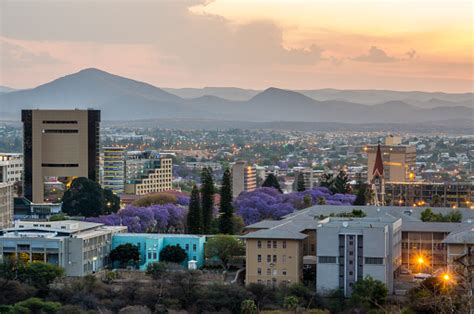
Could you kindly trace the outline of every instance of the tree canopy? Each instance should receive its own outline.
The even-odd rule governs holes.
[[[201,200],[202,222],[202,231],[205,235],[211,233],[211,223],[213,218],[214,200],[215,189],[212,171],[212,168],[204,167],[201,173]]]
[[[245,254],[245,248],[242,242],[233,236],[227,235],[216,235],[208,240],[205,247],[205,256],[208,258],[214,258],[216,257],[220,259],[226,268],[231,258],[238,256],[241,256]]]
[[[185,250],[178,245],[166,245],[161,251],[159,255],[160,259],[160,261],[164,262],[168,262],[180,264],[181,263],[187,258],[187,254]]]
[[[277,178],[273,173],[269,173],[266,178],[262,185],[262,187],[272,187],[276,189],[281,193],[283,193],[280,186],[279,182]]]
[[[194,185],[191,195],[187,217],[187,227],[188,233],[193,234],[202,234],[203,229],[202,220],[202,213],[201,208],[199,191],[196,185],[195,187]]]
[[[119,262],[120,266],[120,267],[124,267],[128,264],[130,263],[134,263],[135,264],[139,262],[140,257],[139,250],[138,246],[128,243],[124,244],[122,244],[111,250],[109,257],[112,262]]]
[[[388,290],[385,284],[378,280],[374,279],[370,276],[366,276],[365,278],[359,280],[354,284],[352,294],[350,299],[350,303],[355,307],[359,307],[367,310],[373,308],[380,309],[386,301]]]
[[[438,213],[438,214],[434,213],[431,208],[426,208],[422,213],[421,211],[420,219],[424,222],[461,222],[462,220],[462,214],[458,211],[454,211],[450,213],[443,215],[442,213]]]
[[[231,174],[228,168],[224,172],[222,182],[222,186],[220,192],[220,202],[218,224],[218,228],[220,233],[225,234],[233,234],[235,230],[233,215],[234,211],[232,201],[232,179]]]

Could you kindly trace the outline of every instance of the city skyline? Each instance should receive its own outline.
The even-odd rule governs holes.
[[[16,88],[30,88],[63,75],[89,67],[97,67],[120,75],[132,77],[162,87],[185,87],[228,86],[261,89],[271,86],[293,89],[339,88],[344,89],[376,89],[469,92],[473,90],[472,36],[473,32],[472,3],[468,1],[440,1],[358,2],[352,1],[326,2],[299,1],[295,4],[284,1],[219,1],[158,2],[72,1],[62,2],[38,1],[2,2],[2,26],[0,30],[1,62],[0,84]]]

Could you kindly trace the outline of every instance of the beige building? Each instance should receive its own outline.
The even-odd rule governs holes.
[[[0,230],[11,226],[13,219],[13,210],[14,202],[13,191],[14,187],[12,183],[0,183]]]
[[[255,165],[251,165],[244,161],[236,161],[232,166],[232,186],[233,196],[236,197],[242,192],[247,192],[255,190],[257,186],[256,169]]]
[[[166,157],[155,152],[147,152],[129,152],[126,161],[126,173],[127,175],[125,187],[125,193],[128,194],[143,195],[166,191],[172,189],[172,158]]]
[[[415,170],[416,162],[416,146],[402,145],[400,137],[389,136],[385,140],[385,144],[381,145],[382,157],[384,168],[384,177],[385,181],[404,182],[409,181],[414,179],[414,175],[413,171]],[[367,154],[368,158],[368,182],[372,182],[373,174],[370,170],[374,168],[375,161],[376,159],[377,145],[365,146],[364,150]]]
[[[112,146],[114,147],[103,147],[101,151],[102,162],[101,177],[101,184],[102,188],[111,190],[114,194],[120,195],[124,193],[125,175],[125,147]]]
[[[242,237],[246,240],[246,284],[255,283],[260,283],[269,286],[276,287],[281,284],[286,284],[297,283],[301,281],[303,276],[303,241],[307,236],[303,234],[286,230],[270,229],[253,232]]]
[[[22,181],[23,163],[23,155],[18,153],[0,153],[0,183],[19,183]]]
[[[78,177],[86,177],[97,182],[99,178],[99,136],[100,110],[79,110],[22,110],[22,119],[24,130],[24,196],[34,203],[53,203],[60,202],[63,194],[73,180]]]

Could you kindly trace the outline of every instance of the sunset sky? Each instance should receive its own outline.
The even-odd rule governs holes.
[[[474,92],[474,14],[473,1],[393,0],[360,1],[354,0],[311,1],[295,0],[277,1],[271,0],[159,1],[68,0],[56,1],[0,1],[0,84],[16,88],[29,88],[88,67],[95,67],[116,74],[144,81],[162,87],[232,86],[259,89],[271,86],[295,89],[339,88],[344,89],[375,89]]]

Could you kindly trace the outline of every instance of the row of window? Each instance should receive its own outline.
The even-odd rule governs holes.
[[[42,133],[79,133],[79,130],[75,129],[44,129],[43,128]]]
[[[277,248],[278,246],[278,241],[274,240],[272,241],[268,240],[270,241],[267,241],[267,248]],[[262,241],[258,240],[257,245],[258,248],[262,248]],[[282,248],[286,248],[287,246],[287,245],[286,241],[282,241]]]
[[[278,275],[278,271],[275,269],[274,268],[272,273],[272,269],[268,268],[267,269],[266,274],[269,276],[274,275],[272,276],[276,276]],[[257,274],[260,275],[262,275],[262,269],[260,268],[257,269]],[[282,275],[285,276],[287,275],[287,270],[285,269],[282,270]]]
[[[276,263],[277,261],[277,255],[267,255],[266,261],[268,262],[266,263],[272,263],[270,262]],[[259,263],[262,262],[262,255],[258,254],[257,256],[257,260]],[[282,263],[286,263],[286,255],[282,255]]]
[[[334,256],[318,256],[318,263],[325,264],[333,264],[337,263],[338,258]],[[378,257],[365,257],[365,264],[377,265],[381,265],[384,264],[384,258]],[[353,261],[349,261],[349,264],[352,264]]]
[[[74,120],[43,120],[42,123],[45,124],[78,124],[78,121]]]

